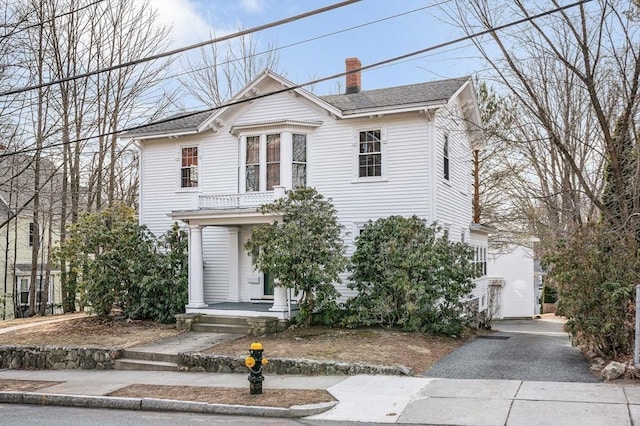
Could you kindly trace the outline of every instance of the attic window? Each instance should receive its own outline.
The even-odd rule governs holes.
[[[198,187],[198,146],[192,147],[183,147],[181,150],[181,188],[187,188]]]

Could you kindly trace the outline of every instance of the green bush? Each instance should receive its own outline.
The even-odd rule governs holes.
[[[296,320],[307,326],[314,321],[331,325],[338,311],[336,300],[340,295],[333,284],[341,281],[339,274],[346,268],[345,246],[340,234],[341,230],[333,205],[313,188],[297,188],[285,197],[263,206],[259,210],[263,213],[283,215],[281,220],[268,225],[254,227],[251,237],[245,246],[251,255],[253,265],[259,270],[272,274],[278,285],[293,289],[300,299],[300,310]]]
[[[568,319],[567,328],[571,335],[573,342],[592,350],[601,356],[613,359],[619,356],[631,354],[633,349],[634,319],[634,289],[640,269],[637,242],[634,237],[611,231],[604,225],[589,225],[575,231],[573,235],[557,244],[543,260],[548,273],[547,278],[558,289],[558,308]]]
[[[183,312],[187,297],[186,237],[176,224],[168,234],[158,240],[143,226],[138,225],[134,211],[127,207],[118,205],[101,211],[83,215],[70,229],[70,235],[55,252],[55,256],[71,268],[70,272],[76,277],[82,303],[90,305],[93,312],[99,315],[108,315],[114,307],[120,308],[123,314],[129,318],[148,319],[163,322],[173,322],[175,313]]]
[[[434,225],[428,226],[425,221],[415,216],[408,218],[392,216],[373,222],[369,222],[356,239],[356,250],[351,259],[351,283],[349,287],[358,291],[358,295],[347,302],[346,306],[348,313],[343,323],[349,327],[372,325],[399,326],[408,331],[431,332],[459,336],[471,322],[472,318],[463,314],[466,300],[470,297],[474,285],[473,278],[478,277],[478,270],[472,262],[474,251],[468,244],[450,242],[441,227]]]

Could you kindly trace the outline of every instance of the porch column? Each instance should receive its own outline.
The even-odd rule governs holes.
[[[240,248],[239,241],[239,227],[228,227],[229,245],[229,287],[227,300],[231,302],[240,302],[240,291],[239,268]]]
[[[268,310],[276,312],[285,312],[288,310],[287,297],[287,288],[285,287],[276,285],[274,288],[274,299],[273,306]]]
[[[205,307],[204,298],[203,269],[202,236],[202,227],[199,225],[189,225],[189,259],[188,282],[189,292],[188,308],[198,308]]]

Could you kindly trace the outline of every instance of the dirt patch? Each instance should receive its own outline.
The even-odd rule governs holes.
[[[142,398],[143,397],[224,404],[264,406],[283,408],[290,408],[290,406],[336,401],[326,390],[278,389],[264,389],[262,394],[256,395],[250,395],[248,388],[221,388],[186,386],[163,386],[141,385],[131,385],[108,394],[109,396]]]
[[[25,392],[34,392],[44,388],[56,385],[62,382],[48,381],[30,381],[22,380],[4,379],[0,379],[0,391]]]
[[[64,314],[44,316],[37,316],[26,318],[19,318],[7,320],[0,321],[0,330],[3,329],[15,326],[19,326],[28,325],[35,323],[43,322],[58,321],[76,318],[86,317],[88,315],[85,313],[74,313],[70,314]]]
[[[256,337],[244,337],[233,341],[222,343],[204,351],[206,353],[236,356],[247,356],[251,342],[260,341],[264,347],[264,357],[269,358],[283,357],[290,358],[302,358],[316,360],[334,360],[342,362],[362,362],[370,364],[410,367],[417,375],[424,372],[440,359],[472,338],[471,334],[465,338],[454,338],[443,336],[436,336],[378,328],[344,329],[337,329],[322,327],[288,329],[281,333]]]
[[[127,348],[136,345],[148,343],[179,334],[174,325],[165,325],[147,321],[120,320],[109,317],[85,316],[55,323],[34,323],[31,327],[0,334],[0,344],[14,344],[19,345],[96,347]],[[19,322],[13,325],[23,324]]]
[[[284,357],[347,362],[362,362],[371,364],[409,367],[417,374],[424,372],[437,361],[476,336],[472,331],[463,338],[435,336],[378,328],[343,329],[322,327],[288,329],[281,333],[257,337],[245,337],[217,345],[202,352],[236,356],[247,356],[251,342],[259,341],[264,345],[266,358]],[[34,323],[31,327],[0,334],[0,344],[52,346],[68,346],[125,348],[158,340],[179,334],[174,325],[162,325],[144,321],[132,321],[83,316],[66,321],[46,324]],[[324,390],[293,390],[265,389],[261,395],[249,395],[249,388],[238,388],[132,385],[111,393],[112,396],[143,397],[240,405],[253,405],[283,407],[333,401],[331,395]],[[0,385],[1,390],[13,390],[34,391],[57,383],[54,382],[34,382],[11,380],[1,380]],[[26,320],[18,320],[12,325],[27,324]]]

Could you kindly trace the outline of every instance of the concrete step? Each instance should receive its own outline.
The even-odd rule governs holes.
[[[192,325],[192,331],[201,332],[219,333],[242,334],[248,334],[249,329],[245,319],[244,325],[226,324],[207,323],[203,323],[199,322]]]
[[[123,359],[135,360],[144,361],[155,361],[173,363],[177,363],[178,359],[178,355],[174,354],[169,354],[150,352],[125,350],[123,354]]]
[[[247,318],[243,317],[231,316],[223,316],[207,315],[203,315],[197,319],[196,324],[225,324],[232,325],[247,326]]]
[[[130,371],[134,370],[139,371],[179,371],[177,363],[169,362],[145,360],[128,359],[122,358],[115,361],[114,369],[119,370],[125,370]]]

